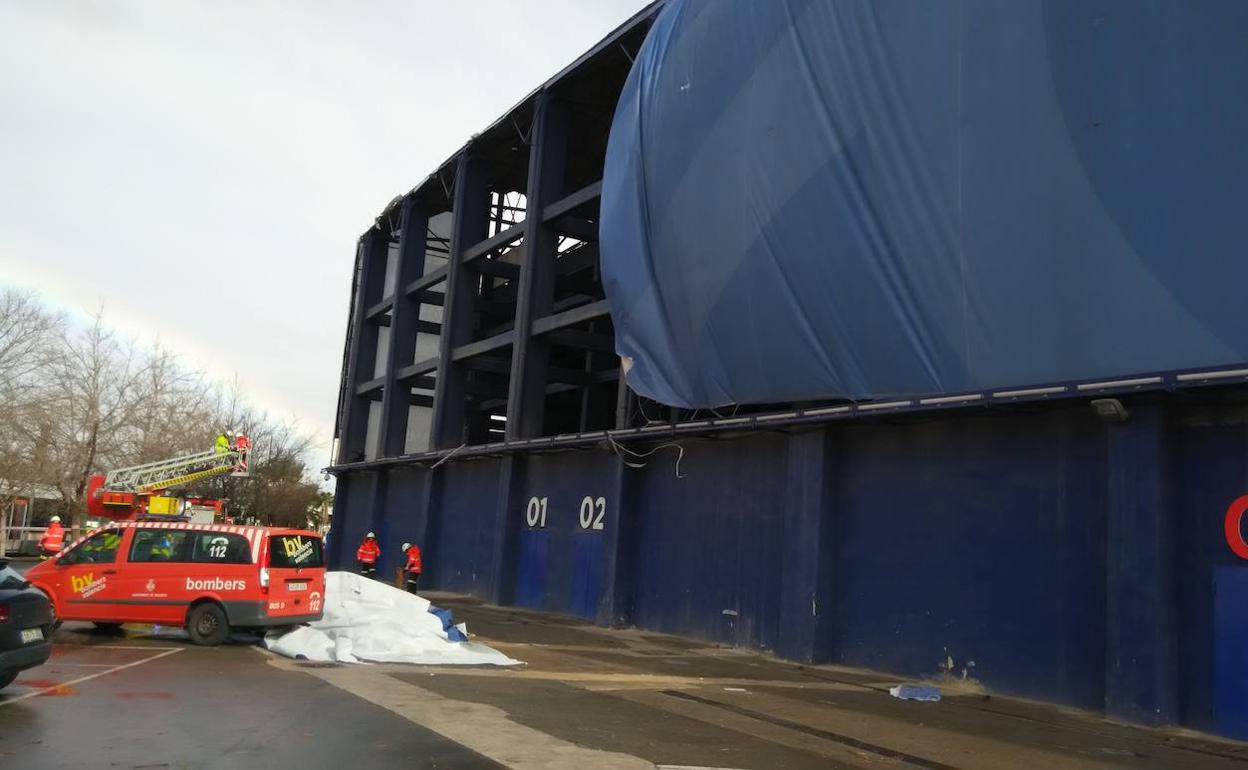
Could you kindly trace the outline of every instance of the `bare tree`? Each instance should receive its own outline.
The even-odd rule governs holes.
[[[64,343],[64,353],[49,372],[54,392],[53,407],[57,416],[54,452],[56,456],[54,484],[79,524],[85,511],[85,495],[90,476],[101,468],[129,461],[132,456],[126,450],[123,437],[134,422],[143,402],[143,385],[148,375],[148,363],[132,341],[120,340],[105,326],[101,311],[87,328],[68,335]]]
[[[318,490],[307,463],[311,442],[294,424],[275,421],[249,406],[238,379],[224,388],[184,365],[173,351],[161,345],[142,347],[110,330],[99,312],[88,326],[68,328],[61,318],[42,309],[36,297],[28,294],[0,291],[0,504],[36,482],[56,489],[79,525],[87,508],[85,498],[92,475],[121,467],[209,449],[217,432],[230,429],[247,433],[252,440],[251,479],[217,478],[201,482],[187,492],[226,498],[234,511],[264,522],[303,524]]]
[[[29,494],[32,487],[40,481],[46,472],[48,435],[43,417],[50,394],[42,375],[60,355],[60,342],[64,321],[62,317],[45,309],[34,295],[28,292],[6,288],[0,290],[0,513],[9,511],[16,498]]]

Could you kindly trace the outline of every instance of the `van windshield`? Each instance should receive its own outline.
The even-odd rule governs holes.
[[[322,543],[321,538],[301,535],[276,535],[270,537],[270,566],[276,568],[292,568],[323,567]]]

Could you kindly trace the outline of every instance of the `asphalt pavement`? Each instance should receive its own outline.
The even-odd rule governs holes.
[[[500,765],[441,736],[304,673],[275,669],[250,638],[240,637],[219,648],[193,647],[181,632],[138,627],[138,633],[106,635],[84,624],[67,623],[56,635],[53,656],[48,665],[25,672],[15,685],[0,692],[0,768],[320,768],[339,767],[486,768]]]
[[[50,664],[27,672],[0,694],[0,768],[469,768],[505,766],[523,768],[1002,768],[1248,768],[1248,745],[1174,730],[1152,730],[1110,722],[1095,715],[987,694],[970,683],[945,682],[939,703],[903,702],[889,696],[888,687],[899,680],[880,673],[827,666],[804,666],[692,640],[625,629],[603,629],[577,620],[488,605],[462,597],[431,594],[477,637],[526,665],[516,668],[317,664],[272,656],[253,637],[236,636],[220,648],[193,647],[180,629],[128,626],[120,633],[102,633],[85,624],[68,623],[57,632]]]

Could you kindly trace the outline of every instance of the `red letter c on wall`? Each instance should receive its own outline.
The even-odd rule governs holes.
[[[1248,508],[1248,494],[1233,501],[1226,513],[1225,522],[1225,537],[1230,548],[1239,558],[1248,560],[1248,543],[1244,538],[1241,527],[1241,521]]]

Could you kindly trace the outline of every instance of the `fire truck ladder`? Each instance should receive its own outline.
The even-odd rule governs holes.
[[[103,488],[108,491],[142,493],[176,486],[212,476],[231,472],[240,460],[240,453],[233,451],[221,453],[211,450],[195,454],[110,471],[106,476]]]

